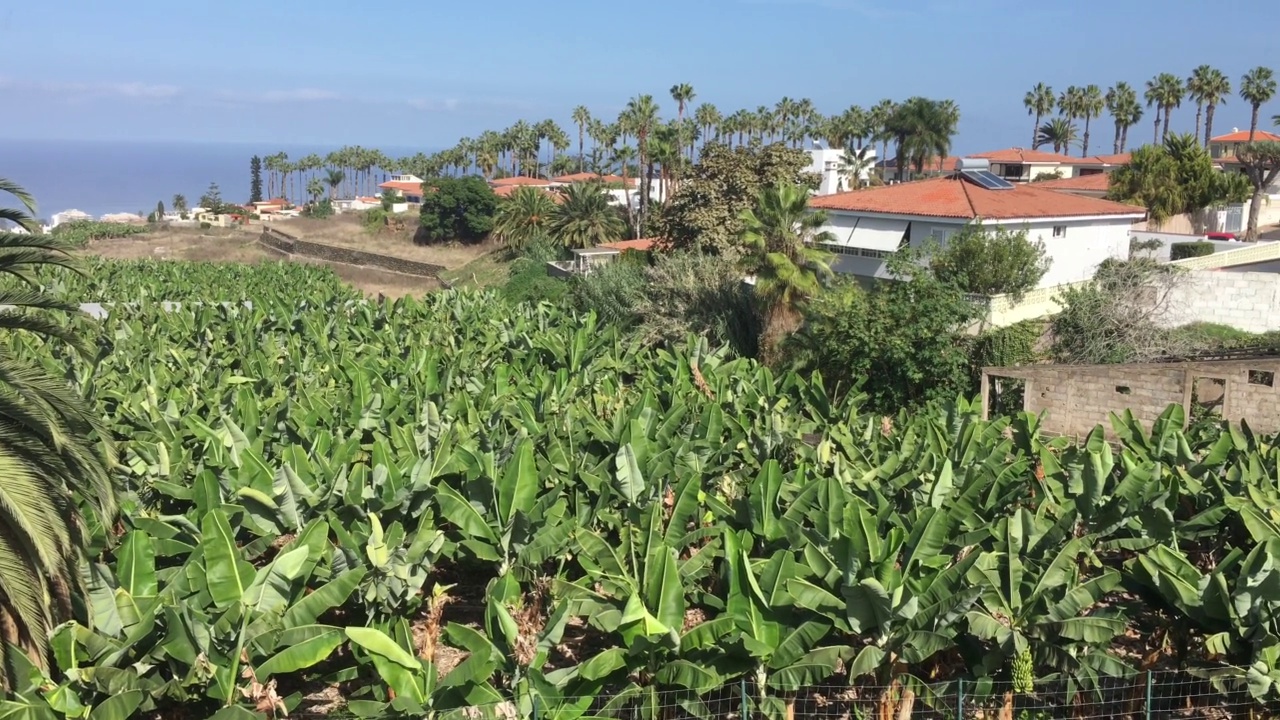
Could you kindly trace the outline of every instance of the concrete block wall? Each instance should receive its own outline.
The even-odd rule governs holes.
[[[1168,309],[1159,320],[1165,327],[1175,327],[1196,322],[1205,322],[1227,325],[1244,331],[1258,333],[1280,330],[1280,274],[1270,273],[1199,270],[1191,272],[1171,293],[1168,300]]]
[[[302,255],[308,257],[337,263],[371,267],[423,277],[435,278],[446,268],[442,266],[357,250],[318,243],[295,238],[273,228],[265,228],[257,241],[263,246],[281,253]]]

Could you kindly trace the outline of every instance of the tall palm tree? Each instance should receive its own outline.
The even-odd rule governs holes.
[[[677,104],[677,119],[683,119],[686,106],[697,96],[692,85],[685,83],[679,83],[671,87],[669,91],[672,98]]]
[[[720,135],[720,127],[723,121],[723,117],[717,108],[709,103],[702,103],[695,110],[693,115],[695,123],[701,128],[703,147],[712,140],[714,131],[714,138],[718,140]],[[689,159],[693,160],[694,156],[693,148],[691,146]]]
[[[1082,143],[1082,157],[1087,157],[1090,139],[1090,124],[1092,119],[1100,116],[1104,107],[1104,98],[1098,85],[1090,84],[1081,90],[1079,98],[1079,110],[1085,122]]]
[[[1148,105],[1156,105],[1160,111],[1157,117],[1157,128],[1162,123],[1162,129],[1154,140],[1159,141],[1168,136],[1171,114],[1174,109],[1179,107],[1186,93],[1182,80],[1177,76],[1170,73],[1162,73],[1147,82],[1145,95]]]
[[[895,139],[897,147],[897,178],[903,180],[905,167],[909,161],[917,172],[922,172],[925,163],[936,157],[945,157],[950,151],[952,137],[955,133],[959,115],[953,102],[947,101],[937,101],[917,96],[904,101],[890,117],[886,126],[886,132]]]
[[[1225,104],[1232,91],[1231,82],[1226,74],[1215,68],[1211,68],[1200,89],[1206,108],[1204,135],[1204,145],[1207,147],[1211,138],[1216,106],[1220,104]]]
[[[171,201],[171,206],[174,212],[179,213],[179,215],[186,213],[188,209],[188,202],[184,195],[180,194],[174,194]]]
[[[649,135],[658,122],[659,107],[651,95],[646,94],[632,98],[627,104],[620,122],[636,137],[640,168],[647,168],[649,164],[648,143]],[[646,173],[641,179],[639,210],[639,219],[642,226],[645,222],[650,198],[652,177],[650,173]]]
[[[584,149],[586,128],[591,123],[592,119],[590,112],[585,106],[579,105],[573,110],[572,119],[574,123],[578,126],[579,134],[579,172],[585,171],[585,153]]]
[[[1196,103],[1196,116],[1194,137],[1199,137],[1202,125],[1202,121],[1207,98],[1206,91],[1213,68],[1205,63],[1194,69],[1185,82],[1187,96]]]
[[[344,170],[336,168],[330,168],[327,172],[325,180],[329,188],[329,199],[333,201],[335,192],[339,186],[343,183],[346,177]]]
[[[322,195],[323,197],[325,190],[325,183],[316,177],[312,177],[307,181],[306,190],[311,202],[317,202]]]
[[[1059,115],[1074,124],[1075,120],[1083,116],[1083,89],[1076,86],[1072,85],[1060,94],[1058,101]]]
[[[753,206],[740,216],[743,227],[740,238],[748,252],[745,270],[755,277],[755,290],[764,305],[764,327],[761,347],[765,362],[776,360],[779,346],[784,337],[798,327],[801,307],[821,290],[822,279],[830,275],[830,254],[818,247],[817,243],[830,241],[833,236],[820,230],[828,219],[823,211],[808,211],[809,194],[806,188],[795,184],[782,183],[762,189]]]
[[[1066,153],[1076,141],[1076,126],[1066,117],[1049,118],[1040,128],[1037,135],[1037,146],[1048,145],[1052,147],[1055,153]]]
[[[112,527],[116,513],[115,489],[108,472],[114,457],[110,434],[99,417],[62,378],[48,375],[41,367],[20,361],[6,350],[0,358],[0,478],[0,631],[0,684],[8,687],[11,647],[18,649],[44,667],[48,658],[50,631],[59,623],[72,619],[72,594],[82,586],[80,569],[87,543],[86,524],[79,508],[83,502],[98,516],[99,527]],[[77,313],[79,307],[41,290],[31,274],[44,267],[77,268],[74,259],[50,237],[0,231],[0,271],[16,280],[0,292],[0,328],[16,337],[31,336],[60,341],[85,354],[90,349],[75,330],[52,321],[46,312]],[[0,191],[18,199],[21,208],[0,208],[0,219],[38,233],[35,202],[21,186],[0,178]]]
[[[609,204],[607,195],[598,181],[571,184],[562,190],[563,201],[556,208],[549,228],[551,236],[568,248],[589,248],[603,243],[621,240],[626,230],[626,224],[617,209]]]
[[[556,211],[556,205],[549,194],[541,189],[523,186],[517,188],[510,196],[502,200],[495,215],[493,232],[510,248],[521,248],[532,240],[546,235]]]
[[[888,154],[887,148],[889,140],[893,138],[888,129],[888,123],[897,108],[897,104],[889,99],[884,99],[871,108],[868,114],[868,123],[871,137],[873,142],[878,140],[881,144],[881,151],[879,155],[881,163],[887,162]]]
[[[1024,104],[1030,116],[1034,116],[1032,149],[1036,149],[1039,129],[1042,118],[1052,113],[1055,105],[1055,97],[1052,87],[1042,83],[1037,83],[1024,97]]]
[[[1271,69],[1263,66],[1259,66],[1247,72],[1241,79],[1240,97],[1250,104],[1252,110],[1249,137],[1249,143],[1253,142],[1257,127],[1260,107],[1275,96],[1277,88],[1277,82]]]
[[[1110,88],[1104,98],[1107,110],[1113,118],[1115,133],[1113,147],[1113,152],[1117,154],[1123,152],[1124,142],[1128,129],[1140,119],[1142,111],[1137,99],[1136,91],[1126,82],[1120,81]]]

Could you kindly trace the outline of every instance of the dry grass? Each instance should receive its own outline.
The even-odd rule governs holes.
[[[504,284],[509,276],[511,259],[507,250],[503,248],[498,248],[479,256],[463,266],[443,272],[440,276],[443,281],[453,287],[475,289],[480,289]]]
[[[256,243],[256,227],[253,232],[230,229],[172,229],[124,238],[93,242],[84,250],[85,254],[114,259],[140,259],[145,258],[196,261],[254,263],[276,261],[288,261],[329,266],[350,285],[371,296],[380,294],[390,297],[417,296],[439,289],[442,285],[436,280],[369,268],[295,257],[289,258],[269,251]]]
[[[492,251],[496,247],[490,244],[466,245],[458,244],[436,245],[418,245],[413,242],[414,233],[418,226],[416,215],[411,213],[395,216],[398,225],[374,232],[364,229],[360,213],[348,213],[325,219],[299,218],[277,221],[273,226],[288,234],[312,241],[440,265],[452,269],[461,267]]]

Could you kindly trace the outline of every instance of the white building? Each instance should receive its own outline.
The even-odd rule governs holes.
[[[1039,188],[1034,184],[1011,184],[991,174],[985,160],[963,160],[954,175],[818,197],[810,200],[810,207],[827,211],[829,222],[822,228],[836,237],[827,247],[837,255],[831,266],[836,271],[865,277],[890,278],[885,261],[901,248],[922,246],[931,239],[941,245],[970,222],[1028,231],[1029,240],[1043,242],[1052,265],[1038,286],[1044,288],[1090,279],[1101,262],[1108,258],[1128,258],[1130,227],[1146,218],[1144,209],[1106,200]]]
[[[51,218],[51,227],[56,227],[60,224],[79,221],[89,221],[94,220],[92,216],[84,212],[77,209],[70,209],[54,214]]]
[[[825,147],[818,141],[814,141],[815,146],[808,151],[810,162],[804,172],[820,175],[821,181],[816,196],[828,195],[854,189],[852,179],[841,174],[845,149]],[[872,146],[868,145],[861,149],[851,151],[864,161],[864,166],[858,175],[858,185],[865,185],[875,167],[876,161],[876,152]]]
[[[388,181],[381,183],[378,187],[383,190],[391,190],[396,192],[408,203],[421,203],[423,191],[421,178],[411,174],[395,174]]]

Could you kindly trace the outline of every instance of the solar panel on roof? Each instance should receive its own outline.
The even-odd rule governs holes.
[[[986,189],[997,190],[1011,189],[1015,186],[1006,180],[986,170],[961,170],[960,172],[963,177]]]

